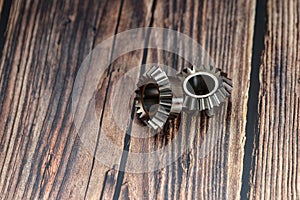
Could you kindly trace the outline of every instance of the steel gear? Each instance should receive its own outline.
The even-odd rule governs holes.
[[[177,116],[182,111],[183,94],[181,86],[181,79],[174,77],[168,77],[164,71],[160,67],[154,66],[146,72],[141,76],[137,85],[138,89],[136,91],[136,106],[137,110],[136,112],[141,120],[150,127],[156,130],[161,130],[169,118],[173,118]]]
[[[189,110],[196,110],[201,111],[205,110],[208,116],[213,116],[215,108],[220,106],[221,103],[226,101],[226,98],[231,95],[232,87],[232,83],[220,70],[216,68],[211,66],[207,67],[199,67],[191,66],[191,67],[183,69],[179,76],[183,83],[182,83],[184,94],[183,107]]]

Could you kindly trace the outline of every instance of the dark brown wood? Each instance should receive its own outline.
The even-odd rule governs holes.
[[[283,2],[271,0],[267,2],[267,17],[268,21],[267,30],[265,38],[265,49],[262,58],[262,64],[260,67],[260,74],[259,78],[260,82],[259,101],[259,134],[255,142],[257,145],[254,152],[255,160],[252,170],[250,199],[300,199],[300,170],[299,165],[300,151],[300,131],[299,123],[300,116],[299,91],[300,85],[298,81],[300,74],[299,57],[300,59],[299,26],[299,14],[300,6],[299,1],[293,1]]]
[[[240,195],[243,159],[245,132],[247,95],[249,86],[247,81],[250,75],[254,16],[255,5],[252,1],[240,2],[204,1],[200,2],[182,1],[168,2],[158,1],[155,9],[153,26],[170,28],[185,33],[197,41],[207,50],[218,67],[229,73],[229,77],[233,77],[234,90],[232,99],[232,103],[224,105],[220,112],[215,118],[209,119],[203,116],[192,118],[192,125],[198,132],[194,140],[192,136],[187,139],[194,141],[192,149],[188,150],[182,157],[171,165],[154,173],[142,174],[125,174],[124,181],[129,184],[128,190],[132,197],[141,196],[150,199],[238,199]],[[155,50],[148,50],[147,63],[161,63],[173,67],[178,70],[189,65],[179,58],[169,53]],[[164,146],[176,133],[171,125],[170,131],[163,134],[144,143],[140,140],[132,139],[129,148],[142,150],[147,149],[151,151]],[[210,134],[215,135],[220,134],[216,145],[206,157],[199,159],[205,142],[208,149],[212,138]],[[189,123],[184,116],[180,123]],[[172,151],[177,151],[176,147]]]
[[[77,198],[82,199],[88,186],[89,174],[93,160],[93,155],[90,155],[81,148],[79,139],[75,130],[70,110],[71,100],[70,96],[78,68],[83,59],[93,48],[96,43],[114,35],[118,18],[118,12],[121,3],[116,1],[86,1],[64,2],[60,1],[48,2],[23,2],[13,2],[10,14],[10,22],[7,28],[7,36],[1,66],[1,184],[1,197],[10,199],[49,198]]]
[[[250,180],[249,194],[251,199],[299,199],[300,190],[299,173],[299,125],[300,111],[299,22],[299,5],[298,0],[283,2],[269,0],[267,6],[268,25],[265,39],[265,47],[260,68],[259,111],[259,132],[254,141],[254,149],[245,149],[247,114],[252,111],[247,109],[252,59],[256,1],[184,0],[166,1],[150,0],[110,0],[62,1],[53,1],[13,1],[9,13],[4,39],[0,69],[0,199],[212,199],[240,199],[242,184]],[[186,150],[182,156],[170,165],[157,171],[137,174],[118,171],[119,167],[127,164],[126,156],[121,157],[116,166],[108,167],[95,158],[100,147],[94,144],[90,146],[91,152],[85,147],[77,133],[71,108],[75,80],[81,63],[97,44],[118,33],[131,29],[149,26],[168,28],[184,33],[200,43],[209,54],[217,67],[228,73],[229,77],[233,79],[234,88],[231,101],[224,104],[215,118],[208,118],[203,115],[190,117],[185,114],[168,125],[160,134],[146,139],[136,138],[132,133],[141,129],[137,123],[129,124],[125,131],[121,131],[112,123],[114,119],[112,111],[109,107],[113,100],[113,92],[119,79],[130,70],[145,63],[161,63],[178,70],[190,65],[184,59],[165,51],[150,49],[137,50],[121,56],[114,61],[99,82],[96,92],[96,109],[101,127],[99,133],[109,127],[110,132],[106,133],[114,143],[122,149],[131,152],[146,152],[166,147],[178,133],[178,124],[184,124],[196,130],[196,134],[189,136],[187,131],[182,141],[191,143],[192,148]],[[250,171],[243,172],[244,152],[253,150],[254,163]],[[2,17],[4,5],[9,5],[6,0],[0,2],[0,13]],[[137,36],[146,39],[154,35],[149,32]],[[124,85],[121,92],[128,93],[128,86]],[[139,164],[146,167],[149,163],[145,160]],[[251,176],[242,181],[243,173]],[[129,104],[120,99],[119,105]],[[201,157],[203,151],[208,151],[207,156]],[[212,135],[220,139],[214,143]],[[136,74],[136,81],[143,69]],[[191,53],[189,49],[184,49],[187,54]],[[174,147],[172,151],[178,151],[178,147]],[[159,158],[160,163],[167,158]]]

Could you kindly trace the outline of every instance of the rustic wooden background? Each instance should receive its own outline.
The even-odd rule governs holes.
[[[248,199],[300,199],[300,69],[300,0],[277,1],[273,0],[175,0],[171,1],[145,0],[69,0],[63,1],[13,0],[0,0],[0,50],[1,54],[0,73],[0,199],[7,199]],[[81,62],[97,44],[109,37],[126,30],[145,26],[162,27],[179,31],[188,35],[200,43],[210,55],[218,67],[222,68],[233,80],[234,88],[231,101],[222,107],[220,116],[210,119],[202,115],[191,121],[199,133],[193,143],[194,147],[171,165],[158,171],[141,174],[127,173],[106,167],[89,154],[82,145],[72,121],[71,106],[71,94],[75,78]],[[147,49],[127,54],[117,59],[99,85],[98,91],[99,97],[107,99],[98,112],[103,116],[102,125],[109,122],[111,112],[106,108],[110,101],[110,92],[119,77],[133,66],[156,62],[163,63],[178,70],[185,66],[183,60],[169,53],[151,49]],[[171,125],[164,132],[144,143],[128,134],[111,132],[111,136],[115,142],[125,150],[134,151],[163,147],[176,133],[176,124]],[[202,159],[198,158],[201,142],[210,124],[223,128],[214,131],[220,134],[220,138],[210,153]],[[126,165],[126,157],[122,158],[119,165]]]

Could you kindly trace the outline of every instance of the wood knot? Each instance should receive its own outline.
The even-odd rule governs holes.
[[[191,168],[193,164],[193,156],[191,151],[184,153],[181,159],[181,164],[183,169],[187,174]]]

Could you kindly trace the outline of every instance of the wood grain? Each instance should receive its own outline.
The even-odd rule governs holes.
[[[240,199],[242,185],[250,181],[250,185],[245,192],[249,194],[250,199],[299,199],[300,190],[299,143],[300,94],[299,39],[299,2],[295,0],[284,2],[267,0],[267,14],[268,22],[266,35],[262,36],[265,46],[260,67],[252,59],[255,52],[255,7],[257,2],[249,0],[203,0],[199,1],[191,0],[158,1],[136,0],[36,1],[0,1],[1,26],[0,37],[1,56],[0,72],[0,199]],[[191,143],[192,148],[186,150],[182,156],[170,165],[153,172],[139,173],[129,173],[119,170],[128,167],[128,158],[125,153],[114,167],[103,165],[97,158],[100,147],[94,144],[87,149],[79,136],[72,111],[72,93],[81,63],[97,44],[118,33],[131,29],[148,26],[167,28],[184,33],[198,42],[209,54],[215,65],[225,71],[233,81],[234,88],[231,100],[225,104],[214,118],[208,118],[203,114],[192,116],[185,114],[170,123],[157,136],[141,139],[132,134],[143,130],[135,117],[123,131],[113,124],[115,114],[110,108],[118,82],[127,72],[146,63],[159,63],[169,66],[178,71],[190,65],[187,61],[176,55],[161,50],[149,49],[137,50],[121,56],[114,60],[100,80],[96,89],[96,111],[99,118],[99,131],[95,139],[106,133],[116,146],[124,152],[149,152],[167,147],[178,134],[179,125],[192,127],[195,133],[184,132],[181,143]],[[258,111],[254,115],[258,120],[258,131],[253,138],[247,136],[248,142],[252,142],[253,149],[245,148],[247,114],[254,111],[247,108],[250,85],[250,73],[259,69]],[[247,156],[253,152],[250,159],[255,160],[247,171],[244,154]],[[154,36],[150,31],[137,36],[145,41]],[[134,73],[134,82],[146,69],[142,68]],[[124,94],[128,93],[128,86],[123,85],[119,91]],[[139,165],[147,167],[149,164],[146,158]],[[121,98],[117,103],[121,106],[128,106]],[[179,151],[179,145],[168,149],[174,152]],[[157,162],[162,163],[168,158],[159,158]],[[185,54],[193,54],[192,50],[187,48]],[[184,44],[178,43],[178,48],[186,48]],[[118,47],[118,42],[112,42],[112,47]],[[134,105],[131,98],[129,107]],[[92,81],[87,78],[86,84]],[[117,50],[113,48],[111,54]]]
[[[195,128],[197,133],[194,140],[192,136],[185,139],[193,143],[193,149],[188,149],[185,154],[171,165],[154,173],[138,174],[125,174],[124,180],[128,185],[128,190],[132,197],[141,196],[148,199],[238,199],[240,195],[244,139],[245,135],[245,123],[248,86],[248,81],[240,81],[249,79],[252,45],[254,14],[254,5],[251,1],[243,2],[232,2],[206,1],[200,2],[184,1],[168,2],[158,1],[155,9],[153,26],[170,28],[187,34],[197,41],[208,51],[215,63],[232,77],[235,87],[240,89],[233,92],[232,104],[226,104],[214,119],[209,119],[203,116],[190,118],[183,117],[180,122],[189,125],[188,121],[191,120],[190,125]],[[163,148],[176,134],[176,127],[172,123],[167,131],[156,137],[144,142],[131,138],[130,149],[136,149],[153,151],[158,148]],[[178,70],[189,65],[181,59],[169,53],[152,50],[148,50],[147,63],[163,63]],[[213,149],[203,159],[201,155],[204,146],[209,150],[213,136],[220,137]],[[177,151],[176,147],[171,151]]]
[[[267,2],[267,30],[264,41],[265,45],[265,49],[262,58],[262,64],[260,68],[259,83],[260,81],[259,96],[259,103],[258,107],[259,115],[258,134],[255,139],[254,159],[255,161],[252,170],[250,199],[300,199],[300,170],[299,166],[300,152],[300,145],[299,124],[300,111],[299,96],[296,91],[300,88],[298,80],[300,76],[299,47],[300,47],[299,38],[299,14],[300,6],[299,1],[290,1],[285,3],[271,0]]]
[[[7,40],[5,44],[1,66],[1,183],[1,198],[5,199],[54,198],[84,198],[90,171],[86,170],[92,165],[94,155],[89,155],[80,146],[80,141],[75,130],[70,110],[71,100],[70,96],[78,68],[83,59],[91,50],[96,42],[115,34],[115,26],[101,26],[101,23],[107,24],[112,23],[117,24],[119,14],[114,11],[120,9],[120,2],[91,1],[61,2],[21,2],[15,1],[12,6],[10,14],[10,22],[7,28]],[[77,177],[71,175],[77,173]]]

